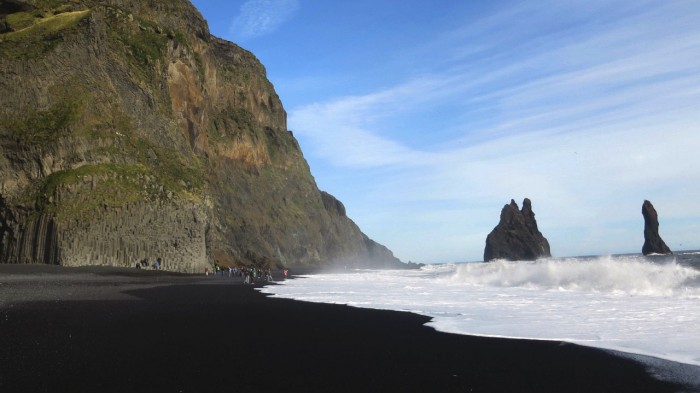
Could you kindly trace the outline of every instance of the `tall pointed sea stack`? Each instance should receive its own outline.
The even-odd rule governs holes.
[[[484,255],[484,261],[490,261],[495,259],[520,260],[535,260],[542,257],[550,257],[550,247],[547,240],[538,229],[534,213],[531,207],[531,201],[526,197],[523,202],[523,207],[520,211],[514,200],[502,209],[499,223],[487,237]]]
[[[644,237],[645,241],[643,245],[642,252],[644,255],[655,254],[672,254],[672,252],[660,236],[658,230],[659,224],[657,212],[649,200],[645,200],[643,204],[642,211],[645,223],[644,230]]]

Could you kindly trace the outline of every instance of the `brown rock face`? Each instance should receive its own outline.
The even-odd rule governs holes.
[[[656,254],[672,254],[672,252],[660,236],[658,230],[659,226],[658,215],[654,207],[649,200],[645,200],[642,207],[642,212],[644,219],[644,237],[645,241],[642,250],[643,255]]]
[[[296,140],[287,129],[285,110],[256,56],[234,44],[210,35],[206,22],[188,0],[123,0],[66,2],[49,0],[15,0],[0,3],[0,218],[0,262],[130,266],[143,259],[161,258],[169,270],[200,272],[210,263],[282,266],[342,264],[382,266],[400,263],[388,249],[372,241],[346,216],[343,205],[328,194],[319,191]]]
[[[549,243],[538,229],[534,213],[531,207],[531,201],[526,198],[523,202],[523,207],[520,211],[514,200],[502,209],[499,223],[487,237],[484,255],[484,261],[490,261],[496,259],[504,259],[513,261],[520,260],[535,260],[539,258],[551,256]]]

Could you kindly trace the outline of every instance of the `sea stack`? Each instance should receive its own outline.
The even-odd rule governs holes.
[[[654,207],[650,201],[645,200],[642,207],[642,213],[645,221],[644,230],[644,237],[645,241],[643,245],[642,252],[644,255],[655,254],[672,254],[672,252],[660,236],[658,231],[659,225],[658,216]]]
[[[499,224],[495,227],[487,237],[484,255],[484,261],[490,261],[496,259],[504,259],[513,261],[520,260],[535,260],[539,258],[551,256],[549,243],[538,229],[534,213],[531,207],[531,201],[526,197],[523,202],[523,207],[520,211],[515,201],[511,200],[510,204],[504,206],[501,212]]]

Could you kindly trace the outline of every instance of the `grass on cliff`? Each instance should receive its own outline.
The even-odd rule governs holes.
[[[65,156],[65,166],[75,165],[81,162],[111,162],[107,164],[84,165],[74,169],[57,172],[45,178],[40,186],[28,191],[21,199],[31,204],[38,199],[33,194],[38,193],[40,201],[50,197],[63,185],[68,186],[79,183],[86,176],[104,178],[99,184],[109,185],[113,190],[90,191],[91,196],[84,201],[86,206],[108,205],[113,206],[140,199],[168,201],[171,197],[200,202],[202,192],[205,187],[205,169],[203,159],[194,153],[164,146],[139,133],[130,117],[116,106],[109,106],[107,112],[95,108],[88,112],[86,101],[92,102],[89,94],[76,86],[67,93],[54,92],[57,103],[43,111],[33,111],[20,117],[0,119],[0,128],[4,128],[22,147],[37,147],[49,153],[56,146],[75,143],[87,144],[88,150],[74,156]],[[143,184],[135,188],[134,182],[138,177]]]
[[[35,206],[44,212],[53,213],[58,220],[64,220],[75,219],[99,209],[123,207],[128,204],[142,201],[157,202],[166,202],[178,195],[182,197],[183,189],[178,193],[169,190],[167,186],[163,184],[163,174],[155,173],[149,168],[140,164],[109,164],[86,165],[73,169],[56,172],[45,178],[34,195]]]
[[[122,136],[111,147],[98,149],[95,151],[115,161],[135,160],[138,166],[145,169],[149,175],[151,180],[158,187],[158,193],[149,193],[148,198],[152,200],[159,199],[164,200],[168,199],[168,195],[175,196],[182,199],[196,202],[201,201],[201,194],[205,187],[206,170],[202,159],[193,154],[184,153],[177,150],[159,146],[147,138],[136,136],[130,130],[122,130]]]
[[[79,119],[82,111],[82,103],[78,98],[61,100],[45,110],[34,110],[22,115],[11,118],[0,119],[0,127],[7,129],[20,143],[26,146],[45,146],[50,143],[55,142],[63,136],[69,133],[70,126]]]
[[[125,53],[128,60],[142,71],[146,77],[152,74],[154,65],[164,57],[167,44],[170,39],[180,40],[184,39],[184,35],[165,34],[162,28],[155,23],[141,18],[127,11],[117,7],[108,7],[107,11],[110,18],[108,33],[108,37],[111,43],[119,48],[119,52]]]
[[[130,155],[149,168],[165,190],[173,192],[183,198],[191,200],[199,200],[198,194],[203,188],[205,184],[205,172],[204,165],[199,157],[193,154],[188,154],[172,149],[159,146],[147,138],[137,137],[130,139],[126,148]]]
[[[33,25],[35,20],[35,16],[31,13],[27,12],[17,12],[12,14],[7,15],[6,20],[7,25],[11,30],[15,31],[19,30],[24,29]]]
[[[0,54],[5,57],[13,59],[20,58],[36,58],[54,47],[61,39],[60,32],[74,26],[90,14],[89,10],[53,14],[45,17],[36,17],[32,14],[25,12],[8,15],[7,20],[13,23],[18,30],[0,34]]]
[[[85,165],[75,169],[56,172],[47,177],[40,186],[35,197],[36,206],[46,212],[54,213],[57,219],[71,219],[99,208],[110,207],[121,207],[128,203],[146,199],[153,193],[158,191],[155,187],[149,187],[149,170],[143,166],[137,165],[100,164],[96,165]]]
[[[75,169],[56,172],[46,177],[39,189],[40,196],[51,197],[60,186],[75,184],[85,181],[85,177],[119,177],[128,179],[142,177],[149,173],[148,169],[139,165],[100,164],[96,165],[85,165]]]
[[[167,36],[150,31],[143,31],[133,34],[124,36],[123,41],[130,49],[131,53],[140,66],[145,67],[152,66],[158,59],[162,59],[164,56],[165,47],[168,40]]]
[[[169,149],[156,147],[150,141],[140,140],[130,147],[126,146],[119,154],[113,157],[118,160],[129,156],[143,162],[132,164],[105,163],[84,165],[73,169],[59,171],[51,174],[18,201],[22,204],[35,206],[37,210],[52,214],[59,220],[78,218],[97,209],[121,207],[131,203],[142,201],[167,203],[176,199],[197,202],[201,202],[201,196],[204,185],[203,165],[198,159],[190,159]]]

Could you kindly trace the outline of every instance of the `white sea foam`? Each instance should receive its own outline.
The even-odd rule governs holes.
[[[631,256],[540,260],[535,262],[510,262],[500,261],[488,263],[429,265],[420,270],[398,271],[357,271],[352,273],[315,275],[287,281],[280,285],[263,288],[262,291],[276,296],[308,301],[345,304],[360,307],[409,311],[433,317],[429,325],[438,330],[453,333],[500,337],[558,340],[655,357],[700,366],[700,271],[673,258],[661,257],[650,259]]]
[[[466,264],[459,265],[450,280],[470,285],[528,288],[543,290],[554,290],[639,295],[657,295],[666,296],[671,295],[700,297],[700,288],[694,284],[700,276],[700,271],[676,263],[671,259],[665,263],[653,262],[636,257],[601,257],[588,259],[551,259],[534,262],[518,262],[498,261],[490,263]]]

